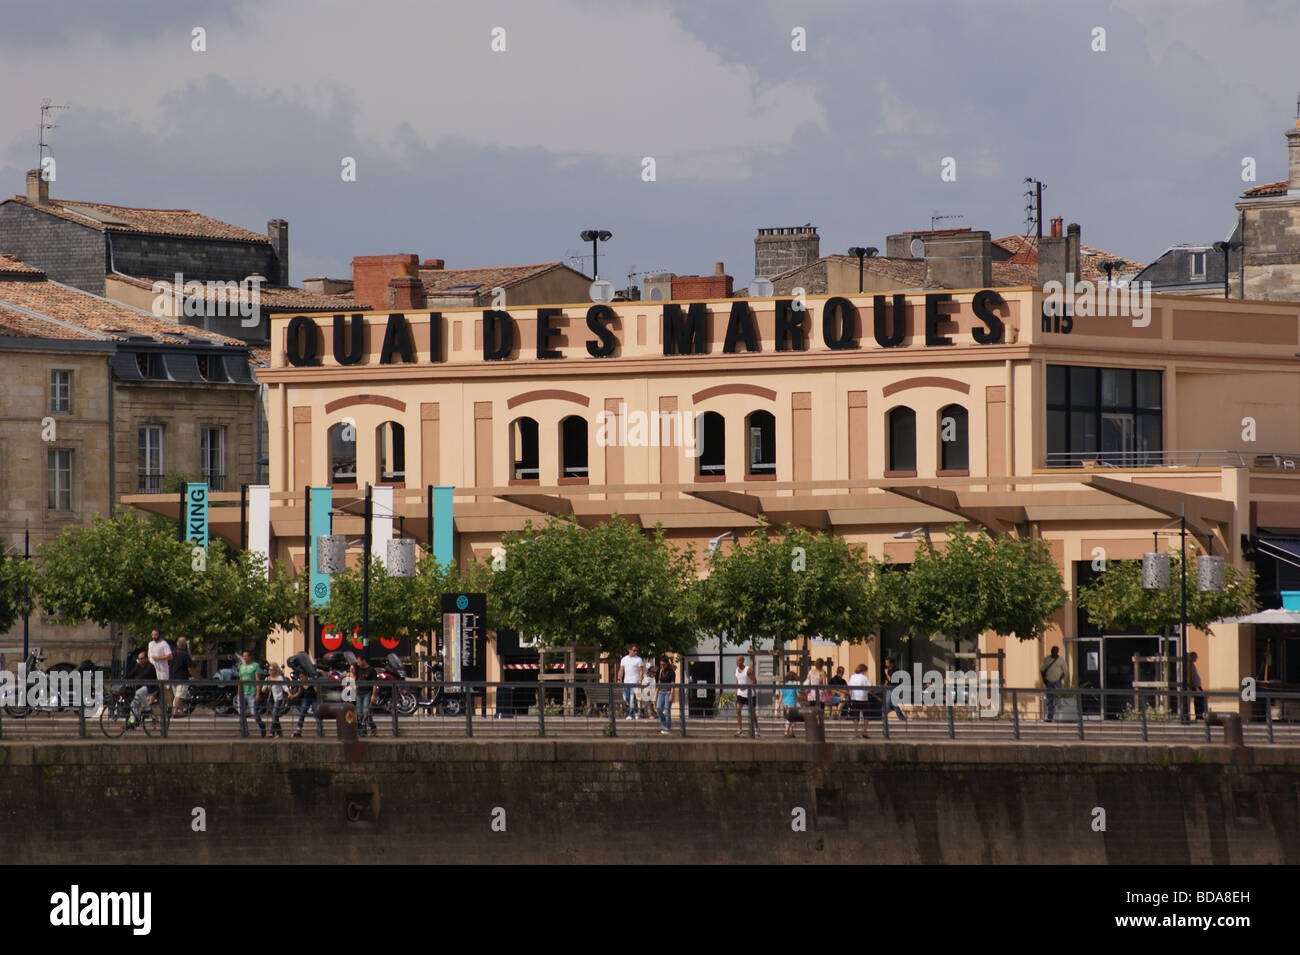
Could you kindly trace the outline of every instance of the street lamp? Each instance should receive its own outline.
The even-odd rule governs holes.
[[[1242,243],[1235,241],[1224,241],[1220,240],[1213,243],[1214,250],[1221,253],[1224,258],[1224,297],[1226,300],[1229,296],[1229,251],[1233,249],[1238,249],[1242,247]]]
[[[923,525],[911,530],[898,532],[892,536],[896,539],[911,539],[918,535],[923,538],[927,546],[931,546],[931,539],[928,525]]]
[[[599,279],[598,264],[598,241],[607,241],[612,238],[612,233],[606,230],[585,230],[580,233],[580,238],[585,242],[591,242],[593,250],[593,279]]]
[[[733,546],[738,543],[738,534],[734,529],[710,539],[707,546],[707,555],[711,555],[718,551],[724,541],[728,539],[732,542]]]
[[[848,248],[848,254],[856,256],[859,261],[859,293],[863,293],[864,288],[863,269],[864,257],[874,257],[878,252],[877,247],[860,247],[856,246]]]

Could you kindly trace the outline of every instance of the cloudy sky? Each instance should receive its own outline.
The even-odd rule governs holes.
[[[755,228],[815,223],[825,253],[883,243],[889,232],[929,227],[933,215],[998,235],[1024,231],[1024,177],[1045,181],[1045,215],[1081,223],[1085,243],[1146,262],[1174,243],[1222,239],[1231,230],[1244,157],[1255,157],[1259,183],[1286,177],[1284,132],[1296,119],[1300,6],[1292,0],[893,0],[739,0],[735,2],[587,0],[445,3],[434,0],[119,0],[115,3],[7,0],[0,37],[0,194],[22,192],[24,171],[36,165],[39,103],[71,104],[49,136],[57,166],[54,196],[135,206],[189,208],[261,232],[270,217],[290,220],[292,278],[348,275],[352,255],[411,252],[459,267],[546,261],[583,253],[580,230],[604,227],[615,234],[601,249],[603,274],[620,285],[629,268],[706,274],[720,260],[741,285],[752,277]],[[940,177],[944,156],[956,160],[956,181]],[[356,159],[356,182],[342,180],[344,157]],[[195,27],[205,30],[206,52],[192,50]],[[655,182],[643,181],[644,158],[654,159]],[[806,36],[806,51],[793,50],[796,27]],[[506,50],[491,49],[499,27]]]

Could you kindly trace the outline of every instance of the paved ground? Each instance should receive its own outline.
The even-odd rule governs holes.
[[[35,713],[23,719],[0,714],[0,741],[78,739],[79,725],[75,713]],[[241,730],[236,716],[217,716],[202,710],[191,716],[172,721],[168,735],[178,739],[198,740],[238,738]],[[431,716],[423,712],[399,721],[399,735],[413,739],[465,739],[466,718]],[[1014,742],[1015,729],[1010,719],[954,720],[953,737],[958,742]],[[471,724],[474,738],[537,738],[537,716],[492,719],[475,715]],[[547,738],[603,738],[608,734],[609,718],[546,716],[545,726]],[[947,721],[912,719],[906,722],[890,719],[890,740],[900,742],[936,742],[950,739]],[[1084,719],[1085,741],[1142,743],[1141,722]],[[1147,723],[1147,740],[1153,743],[1194,743],[1208,740],[1204,723],[1154,722]],[[1020,740],[1026,742],[1071,742],[1079,740],[1078,724],[1020,721]],[[695,718],[687,720],[687,737],[697,739],[733,739],[736,729],[734,718]],[[615,724],[618,739],[663,740],[656,719],[619,720]],[[1300,723],[1273,723],[1273,743],[1279,745],[1300,745]],[[855,737],[852,721],[829,719],[825,724],[828,741],[851,742]],[[759,740],[783,740],[784,721],[765,715],[758,720]],[[1248,745],[1269,745],[1267,725],[1260,723],[1245,726],[1245,739]],[[86,739],[107,742],[96,719],[86,719]],[[391,716],[376,714],[380,738],[393,737]],[[879,721],[869,725],[872,740],[884,738]],[[309,718],[304,727],[305,737],[316,736],[316,722]],[[1223,742],[1222,728],[1211,728],[1211,742]],[[286,740],[296,725],[296,715],[285,723]],[[145,734],[133,729],[122,738],[140,740]],[[673,738],[681,738],[681,723],[674,718]],[[327,722],[323,729],[327,738],[334,738],[334,727]],[[251,737],[260,739],[257,724],[249,721]],[[795,727],[796,739],[803,739],[803,726]]]

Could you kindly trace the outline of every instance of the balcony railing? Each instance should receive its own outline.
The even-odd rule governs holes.
[[[1153,468],[1232,467],[1290,471],[1300,469],[1300,451],[1273,452],[1269,451],[1251,452],[1216,449],[1212,450],[1071,452],[1053,452],[1046,454],[1046,468],[1111,468],[1120,469]]]
[[[145,473],[138,475],[138,493],[162,493],[164,480],[164,475],[160,474]]]
[[[212,491],[224,491],[226,488],[226,475],[223,473],[203,473],[202,479]]]

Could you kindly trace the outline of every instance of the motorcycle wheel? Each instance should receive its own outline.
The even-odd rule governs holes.
[[[443,705],[443,711],[445,715],[452,716],[457,716],[461,714],[462,710],[462,701],[458,698],[449,698]]]
[[[418,701],[416,695],[412,690],[406,689],[399,689],[397,697],[397,711],[399,716],[406,717],[414,715],[418,708]]]

